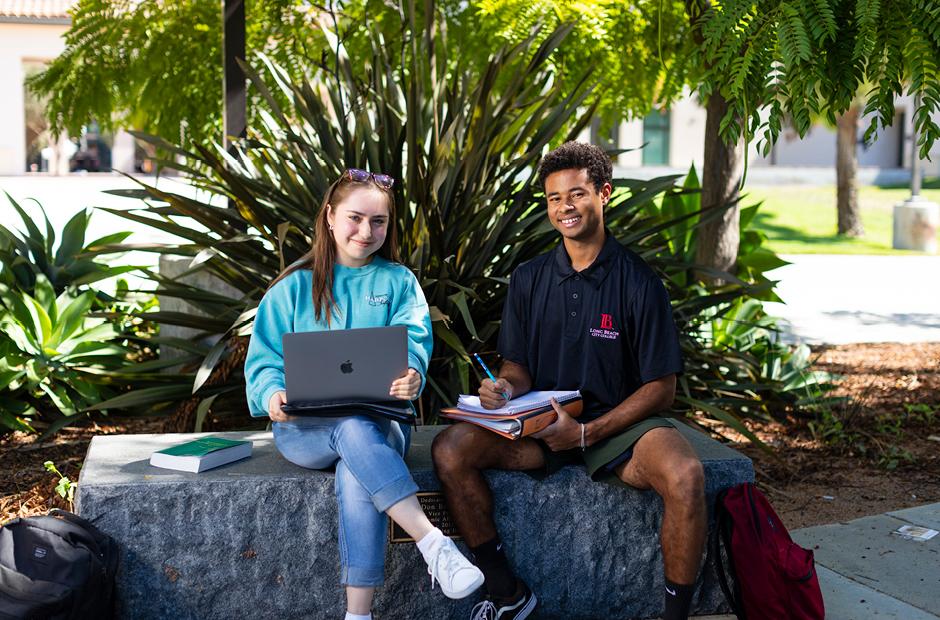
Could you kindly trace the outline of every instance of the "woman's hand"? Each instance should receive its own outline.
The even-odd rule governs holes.
[[[278,391],[273,394],[270,399],[268,405],[270,419],[275,422],[286,422],[292,420],[294,417],[283,412],[282,405],[286,403],[286,391]]]
[[[409,368],[404,375],[393,381],[390,387],[389,395],[396,399],[411,401],[417,398],[421,385],[421,375],[413,368]]]

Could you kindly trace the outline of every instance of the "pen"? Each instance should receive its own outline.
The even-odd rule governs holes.
[[[481,366],[487,375],[490,380],[495,384],[498,381],[491,371],[482,359],[477,353],[473,353],[474,356]],[[499,392],[507,402],[510,400],[509,395],[505,392]]]

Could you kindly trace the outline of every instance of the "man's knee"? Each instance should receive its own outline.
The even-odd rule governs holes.
[[[705,484],[703,464],[696,458],[684,457],[675,462],[670,468],[666,479],[665,500],[674,502],[690,507],[696,506],[704,500],[704,490]]]
[[[450,426],[438,434],[432,442],[431,453],[435,469],[439,475],[452,473],[466,468],[471,464],[471,455],[467,449],[467,445],[472,442],[473,427],[465,424],[456,424]]]

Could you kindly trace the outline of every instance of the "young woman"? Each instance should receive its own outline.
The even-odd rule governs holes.
[[[389,397],[409,401],[419,396],[433,345],[428,305],[414,274],[398,261],[392,177],[350,168],[330,187],[316,220],[313,248],[274,281],[258,307],[245,367],[248,399],[252,416],[270,416],[276,447],[286,459],[305,468],[324,469],[335,465],[339,518],[341,581],[346,587],[347,620],[369,619],[374,588],[382,584],[388,515],[416,540],[432,578],[450,599],[466,597],[483,583],[483,574],[460,553],[452,541],[430,523],[416,498],[417,487],[403,460],[411,430],[393,421],[358,415],[325,418],[287,416],[280,407],[286,402],[281,337],[286,332],[406,325],[408,332],[408,371],[389,386]]]

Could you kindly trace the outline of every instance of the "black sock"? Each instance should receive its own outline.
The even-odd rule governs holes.
[[[502,544],[498,537],[491,540],[471,549],[473,561],[483,573],[485,580],[484,584],[489,595],[496,598],[509,598],[516,592],[516,578],[509,566],[508,561],[502,549]]]
[[[665,578],[665,587],[664,591],[665,603],[665,609],[662,620],[687,620],[695,587],[694,584],[688,585],[676,584]]]

